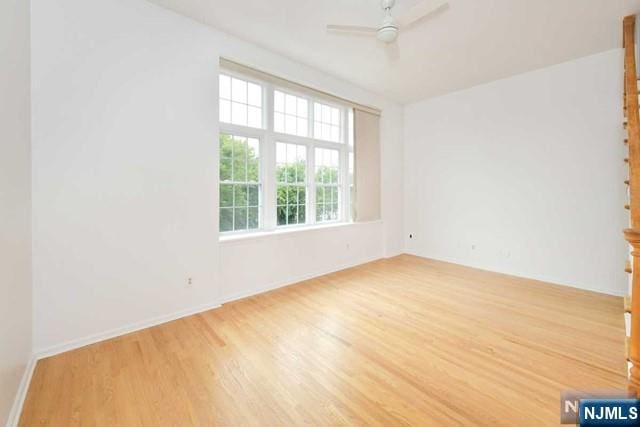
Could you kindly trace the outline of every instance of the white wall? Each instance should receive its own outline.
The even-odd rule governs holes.
[[[216,104],[218,59],[214,38],[208,30],[141,1],[34,0],[32,5],[33,77],[33,222],[35,341],[36,351],[95,334],[217,301],[216,167]],[[186,287],[187,276],[195,279],[192,288]]]
[[[290,60],[229,36],[224,36],[224,42],[220,43],[220,55],[275,75],[366,105],[376,107],[382,110],[380,123],[382,160],[381,170],[382,176],[382,222],[375,224],[354,224],[338,230],[326,229],[318,231],[293,233],[282,236],[226,242],[220,245],[220,282],[221,301],[226,301],[283,285],[378,258],[397,255],[404,252],[402,203],[403,171],[403,108],[383,98],[309,67]],[[292,266],[285,261],[296,259],[296,266]]]
[[[31,186],[30,124],[29,33],[29,1],[23,0],[0,1],[0,425],[4,425],[8,417],[31,353],[31,319],[32,315],[31,296]]]
[[[33,157],[35,351],[64,349],[105,333],[164,316],[216,304],[223,295],[240,295],[274,283],[286,283],[296,276],[274,278],[268,265],[254,272],[249,282],[244,275],[221,284],[220,277],[228,277],[228,270],[219,271],[219,258],[225,263],[242,244],[218,246],[217,224],[217,68],[220,55],[311,86],[382,109],[383,150],[391,152],[384,173],[388,179],[382,199],[394,205],[383,209],[384,221],[374,232],[373,241],[384,241],[355,256],[328,251],[315,260],[320,270],[344,265],[351,261],[398,252],[402,246],[402,219],[397,192],[402,184],[402,176],[389,170],[403,164],[401,108],[373,94],[140,0],[33,0]],[[316,231],[321,235],[353,239],[361,226],[347,226],[355,231]],[[251,247],[253,256],[260,259],[273,251],[270,244]],[[299,246],[283,244],[282,258],[299,254]],[[185,286],[187,277],[195,278],[192,288]]]
[[[625,294],[626,281],[623,265],[627,255],[621,232],[627,223],[625,211],[625,178],[622,120],[622,51],[614,50],[407,106],[405,110],[405,243],[408,252],[427,257],[614,294]]]
[[[381,258],[384,253],[384,243],[383,222],[378,221],[349,225],[317,228],[297,231],[289,231],[270,236],[262,236],[222,242],[220,263],[221,269],[221,301],[228,301],[300,281]]]
[[[404,253],[404,190],[404,132],[403,128],[404,108],[396,105],[389,105],[384,109],[381,119],[381,180],[382,202],[381,211],[384,222],[384,248],[386,258]]]

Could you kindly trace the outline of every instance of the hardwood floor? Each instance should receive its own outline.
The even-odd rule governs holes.
[[[153,425],[354,425],[559,425],[559,394],[564,389],[623,388],[625,384],[623,301],[619,298],[404,255],[392,259],[378,261],[224,305],[217,309],[42,360],[36,366],[20,425]]]

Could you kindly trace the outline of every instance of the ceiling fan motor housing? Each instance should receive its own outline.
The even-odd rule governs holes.
[[[398,28],[393,17],[388,13],[384,18],[382,24],[379,28],[377,32],[377,39],[382,42],[389,43],[393,42],[397,38],[398,32]]]
[[[396,27],[383,27],[378,30],[377,35],[377,39],[381,41],[386,43],[390,43],[392,42],[397,38],[398,30]]]

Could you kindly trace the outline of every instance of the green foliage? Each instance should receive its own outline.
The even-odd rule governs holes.
[[[242,230],[247,228],[247,209],[245,208],[238,208],[234,209],[234,229],[237,230]]]
[[[251,182],[259,182],[259,154],[257,146],[252,146],[243,138],[234,138],[233,136],[225,134],[220,134],[220,181]]]
[[[255,229],[259,227],[259,162],[259,148],[256,143],[251,143],[243,138],[235,138],[226,134],[220,134],[220,148],[220,231],[228,231],[250,229]]]
[[[258,146],[247,142],[245,138],[235,138],[231,135],[221,134],[219,142],[220,146],[220,231],[255,229],[259,227],[259,198],[260,190],[258,185],[260,174]],[[306,220],[306,180],[307,176],[306,162],[302,160],[291,164],[277,165],[276,170],[277,189],[276,194],[276,203],[277,225],[305,224]],[[315,170],[315,180],[319,185],[316,189],[316,217],[318,221],[336,220],[338,213],[338,168],[321,166]]]
[[[277,188],[276,199],[277,209],[276,213],[277,217],[277,225],[305,224],[306,220],[306,161],[299,161],[294,163],[284,165],[279,163],[276,168],[276,178],[278,183]]]
[[[229,231],[233,231],[233,214],[234,216],[233,208],[220,208],[220,232]]]
[[[277,187],[277,224],[279,225],[302,224],[306,222],[306,214],[305,210],[306,200],[306,188],[304,184],[300,185],[294,184],[293,185],[279,184]]]
[[[338,169],[334,167],[323,166],[319,166],[316,170],[316,183],[329,184],[338,184]]]
[[[316,188],[316,220],[319,222],[326,221],[330,221],[338,219],[338,214],[339,192],[338,187],[333,185],[318,185]]]
[[[276,178],[277,182],[282,183],[305,183],[306,179],[306,163],[303,161],[297,161],[299,162],[288,164],[278,164],[276,168]]]

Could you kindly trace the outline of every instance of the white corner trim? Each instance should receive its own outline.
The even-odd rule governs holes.
[[[106,340],[161,324],[188,316],[221,307],[219,301],[213,302],[182,310],[170,314],[158,316],[106,331],[45,348],[36,350],[35,355],[36,359],[38,360],[68,351]]]
[[[17,427],[19,422],[23,407],[34,370],[38,359],[33,355],[32,355],[26,367],[22,377],[12,406],[6,423],[6,427]]]
[[[385,253],[384,258],[387,259],[393,258],[402,255],[406,253],[402,250],[397,250],[387,253]]]
[[[304,281],[322,276],[346,269],[358,266],[367,263],[375,261],[384,258],[381,256],[372,256],[370,257],[365,257],[356,261],[352,262],[343,263],[337,266],[319,271],[310,274],[300,275],[286,280],[251,288],[251,289],[220,297],[220,303],[223,304],[263,293],[283,287],[295,284]]]

